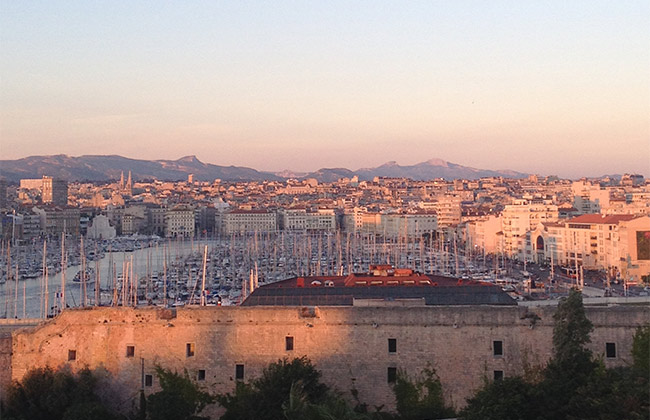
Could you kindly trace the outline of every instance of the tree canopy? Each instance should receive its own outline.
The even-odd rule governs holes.
[[[606,369],[602,360],[595,358],[587,346],[593,326],[586,316],[580,292],[572,289],[567,298],[560,301],[554,316],[553,355],[541,372],[541,378],[534,382],[518,376],[488,382],[471,397],[462,413],[464,419],[506,420],[511,419],[600,419],[607,420],[630,419],[647,419],[650,414],[648,403],[649,390],[647,376],[650,369],[648,363],[650,326],[639,328],[635,334],[632,352],[634,365],[630,367]]]
[[[214,397],[207,392],[201,390],[189,377],[187,373],[181,374],[156,366],[156,374],[159,379],[162,390],[148,396],[146,400],[146,411],[148,420],[191,420],[208,419],[205,417],[199,417],[198,414],[209,404],[214,402]]]
[[[223,420],[235,419],[268,420],[285,419],[283,406],[287,406],[293,388],[293,395],[300,398],[304,403],[313,404],[318,404],[323,402],[328,398],[329,388],[320,381],[321,374],[306,357],[290,360],[286,358],[279,360],[265,368],[261,376],[247,383],[237,381],[234,393],[221,394],[217,396],[217,401],[226,409],[226,413],[222,416]]]
[[[122,417],[114,413],[104,405],[96,393],[97,379],[89,369],[82,369],[76,375],[65,369],[55,370],[50,367],[31,369],[20,382],[15,381],[8,388],[1,418],[20,420],[72,420],[93,418],[95,420],[116,420]]]
[[[409,379],[407,373],[403,371],[399,371],[393,389],[395,395],[397,412],[402,420],[416,420],[435,419],[453,417],[455,413],[454,409],[446,404],[444,397],[441,383],[434,368],[429,365],[413,380]]]

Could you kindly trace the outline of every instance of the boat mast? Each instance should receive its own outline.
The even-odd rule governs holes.
[[[100,306],[101,304],[100,300],[101,298],[100,290],[101,286],[100,277],[100,259],[98,255],[97,242],[95,242],[95,306]]]
[[[47,241],[45,238],[43,245],[42,275],[42,280],[43,282],[41,290],[41,303],[40,316],[46,318],[47,318],[47,257]]]
[[[203,266],[202,281],[201,296],[200,305],[202,306],[206,306],[206,293],[205,286],[206,280],[207,258],[208,247],[209,246],[205,245],[203,259]]]
[[[81,269],[80,274],[81,272],[81,279],[80,277],[82,289],[81,306],[84,307],[86,306],[87,295],[86,282],[86,267],[85,254],[84,250],[83,236],[80,237],[80,249]]]
[[[60,301],[60,305],[59,312],[63,311],[65,307],[65,272],[66,268],[65,253],[65,228],[63,233],[62,231],[61,248],[61,286]]]

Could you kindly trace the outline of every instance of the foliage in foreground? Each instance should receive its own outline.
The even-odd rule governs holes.
[[[364,420],[391,418],[380,413],[369,413],[365,406],[353,407],[339,394],[320,381],[321,374],[305,356],[290,361],[286,358],[270,364],[263,372],[261,376],[248,382],[237,382],[234,392],[218,395],[216,400],[227,410],[220,419],[225,420]]]
[[[156,374],[159,379],[162,390],[148,396],[146,400],[146,407],[147,419],[152,420],[193,420],[208,419],[208,417],[199,417],[198,414],[209,404],[214,402],[215,398],[208,393],[201,390],[196,383],[191,380],[186,372],[182,375],[176,372],[172,372],[157,365],[156,370]]]
[[[589,335],[594,327],[586,317],[580,293],[572,289],[567,299],[561,302],[554,316],[553,356],[542,372],[539,383],[532,383],[521,377],[514,377],[486,383],[469,401],[462,413],[464,420],[517,419],[596,419],[611,420],[626,419],[630,420],[650,418],[648,374],[650,367],[647,356],[650,352],[650,326],[639,328],[635,334],[632,353],[634,364],[630,367],[606,369],[602,361],[595,358],[586,346],[590,339]]]
[[[2,419],[27,420],[83,420],[92,418],[94,420],[117,420],[123,418],[104,405],[96,393],[97,379],[89,369],[82,369],[76,376],[68,370],[57,370],[47,367],[33,369],[28,372],[21,382],[14,382],[8,388],[2,412]]]
[[[262,376],[249,382],[237,382],[234,393],[219,394],[216,400],[227,410],[221,418],[223,420],[249,419],[254,420],[268,420],[285,419],[283,406],[288,405],[292,389],[294,398],[298,398],[304,404],[320,404],[326,400],[330,389],[320,381],[321,374],[306,357],[290,360],[286,358],[271,364],[263,371]]]
[[[409,420],[418,420],[448,418],[456,416],[453,408],[446,405],[442,389],[441,383],[434,368],[428,365],[417,378],[411,381],[406,373],[402,371],[398,372],[397,378],[393,388],[396,400],[396,408],[400,419]]]

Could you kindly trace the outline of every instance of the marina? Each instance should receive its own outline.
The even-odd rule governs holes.
[[[12,247],[7,242],[2,246],[3,283],[0,288],[0,316],[4,318],[42,318],[55,315],[64,307],[103,306],[140,306],[149,305],[178,306],[199,304],[210,305],[237,305],[258,286],[297,276],[333,276],[367,271],[372,264],[388,264],[426,274],[437,274],[467,280],[506,282],[504,277],[513,270],[512,263],[503,258],[466,253],[463,244],[453,238],[387,238],[370,234],[280,232],[230,235],[229,237],[173,240],[155,237],[121,238],[116,241],[47,241]]]

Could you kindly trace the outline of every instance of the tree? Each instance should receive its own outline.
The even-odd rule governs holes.
[[[648,382],[650,373],[650,324],[638,328],[633,339],[632,355],[633,359],[633,366],[640,376],[644,377],[647,383]]]
[[[403,420],[433,419],[451,417],[455,415],[454,409],[446,405],[442,390],[442,386],[434,368],[429,365],[422,372],[414,381],[410,380],[405,372],[399,371],[393,389],[396,399],[396,410]]]
[[[463,410],[461,414],[464,420],[525,420],[537,418],[539,406],[536,402],[535,387],[521,377],[516,376],[493,381],[487,381],[484,385],[473,397],[468,400],[467,405]]]
[[[594,327],[586,317],[579,291],[571,290],[568,297],[560,302],[554,315],[553,356],[541,373],[541,381],[534,375],[527,378],[516,377],[488,383],[471,398],[463,412],[464,420],[481,419],[580,419],[625,420],[648,419],[650,415],[648,376],[650,369],[650,325],[638,328],[634,337],[632,353],[634,366],[606,369],[602,360],[596,360],[586,346],[590,340],[589,335]]]
[[[149,420],[188,420],[209,419],[206,417],[201,417],[197,416],[207,405],[214,402],[215,398],[208,393],[203,391],[191,380],[186,372],[182,375],[158,366],[156,368],[156,374],[159,379],[162,390],[147,397],[146,408]]]
[[[221,418],[223,420],[247,419],[256,420],[276,420],[285,419],[283,406],[287,405],[293,386],[295,395],[299,391],[300,398],[307,404],[320,404],[328,398],[329,388],[319,381],[321,374],[305,356],[290,361],[286,358],[279,360],[264,369],[262,376],[248,383],[237,382],[234,393],[229,393],[218,395],[216,400],[227,410]]]
[[[382,419],[377,413],[371,414],[364,412],[358,412],[347,403],[339,394],[329,391],[326,399],[318,404],[310,403],[305,397],[301,382],[297,382],[292,385],[288,400],[282,405],[284,418],[288,420],[363,420]]]
[[[553,356],[549,361],[544,372],[544,379],[540,385],[544,409],[541,415],[545,418],[553,419],[579,416],[589,408],[590,399],[586,399],[580,390],[586,387],[590,382],[598,380],[598,375],[602,375],[603,369],[602,364],[594,360],[591,352],[586,346],[590,341],[589,333],[593,330],[593,325],[586,316],[582,300],[582,294],[575,289],[571,289],[567,298],[561,300],[554,315],[553,347]]]
[[[554,347],[553,354],[553,361],[565,365],[569,365],[579,359],[591,359],[591,352],[584,346],[590,342],[590,334],[593,329],[593,325],[586,316],[582,300],[582,294],[575,289],[571,289],[567,298],[561,300],[558,305],[558,309],[553,316],[554,320],[553,343]]]
[[[7,396],[3,411],[3,418],[12,418],[18,420],[70,420],[84,418],[92,418],[96,420],[111,420],[121,418],[105,406],[95,392],[97,379],[89,369],[82,369],[76,376],[68,370],[55,370],[49,367],[32,369],[27,373],[21,382],[14,382],[7,388]]]

